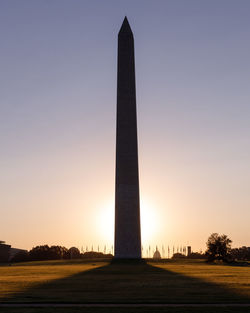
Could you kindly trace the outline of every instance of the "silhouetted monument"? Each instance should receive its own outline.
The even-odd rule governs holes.
[[[125,18],[118,35],[118,54],[117,99],[117,118],[116,141],[116,178],[115,201],[115,258],[137,259],[141,258],[141,242],[140,219],[139,185],[138,168],[137,126],[136,107],[135,73],[134,52],[134,43],[133,34],[127,19]]]
[[[153,255],[153,259],[161,259],[161,255],[157,247],[156,246],[156,250]]]

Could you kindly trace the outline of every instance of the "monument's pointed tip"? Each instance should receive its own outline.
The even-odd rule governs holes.
[[[124,33],[128,34],[131,33],[132,35],[132,31],[128,21],[127,17],[126,15],[123,21],[122,25],[120,29],[119,34],[123,33],[126,34]]]

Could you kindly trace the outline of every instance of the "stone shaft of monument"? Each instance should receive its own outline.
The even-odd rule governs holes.
[[[139,183],[138,166],[137,126],[136,107],[135,74],[134,49],[134,41],[132,32],[126,17],[125,18],[118,35],[118,54],[117,99],[116,154],[116,173],[115,206],[115,258],[120,259],[141,259],[141,241],[140,218]]]

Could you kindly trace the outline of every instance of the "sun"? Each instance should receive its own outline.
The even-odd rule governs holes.
[[[114,241],[115,211],[114,202],[110,200],[105,203],[98,211],[97,218],[97,227],[99,235],[103,244],[108,244],[112,245]],[[157,232],[158,226],[158,222],[156,213],[153,206],[148,199],[143,198],[140,202],[140,207],[141,229],[141,234],[142,244],[146,244],[154,242],[155,236]]]

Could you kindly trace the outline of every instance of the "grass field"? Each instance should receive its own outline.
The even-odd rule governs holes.
[[[36,302],[41,303],[136,303],[250,303],[250,267],[219,265],[209,265],[202,261],[190,261],[138,264],[110,264],[106,262],[60,261],[51,261],[49,262],[32,262],[7,266],[0,266],[0,302],[15,303],[19,302],[32,303]],[[137,308],[73,308],[69,309],[59,308],[54,309],[46,308],[4,308],[0,308],[1,312],[31,313],[36,312],[98,312],[102,313],[125,312],[168,312],[172,313],[187,312],[249,312],[249,308],[240,308]]]
[[[85,273],[90,270],[92,270],[99,266],[103,266],[108,263],[95,263],[95,266],[91,263],[56,261],[50,261],[48,262],[30,262],[9,266],[4,266],[0,267],[0,301],[6,300],[11,301],[27,301],[32,300],[32,295],[33,291],[44,290],[45,286],[54,282],[59,282],[67,277],[73,277],[81,273]],[[68,293],[69,283],[64,286],[67,293]],[[43,294],[43,301],[46,301],[47,296]],[[38,301],[42,301],[40,296]],[[57,294],[56,289],[55,292]]]

